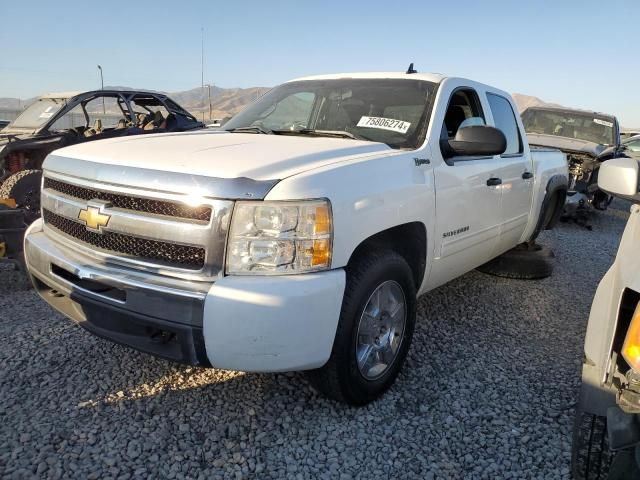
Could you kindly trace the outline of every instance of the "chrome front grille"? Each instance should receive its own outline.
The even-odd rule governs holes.
[[[45,231],[66,245],[72,244],[80,252],[97,258],[101,263],[110,262],[139,269],[187,279],[211,279],[219,274],[223,266],[226,239],[233,201],[204,198],[197,199],[195,206],[193,196],[109,184],[68,176],[45,170],[44,174],[41,204]],[[91,228],[85,224],[87,208],[94,209],[96,204],[107,221],[96,228]]]
[[[43,187],[81,200],[92,200],[97,199],[111,203],[113,207],[129,210],[155,214],[178,218],[190,219],[204,221],[209,221],[211,217],[211,207],[207,206],[190,207],[186,205],[162,200],[146,198],[114,193],[96,189],[83,187],[54,179],[49,177],[45,177],[43,183]]]
[[[45,223],[63,233],[77,239],[86,244],[94,246],[102,250],[125,256],[166,265],[176,265],[190,269],[199,270],[204,267],[205,257],[205,248],[158,241],[111,232],[98,233],[87,230],[84,225],[56,214],[43,208],[43,218]]]

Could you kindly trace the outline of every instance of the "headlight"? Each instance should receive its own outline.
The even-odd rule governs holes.
[[[640,302],[636,309],[633,317],[628,329],[622,349],[622,355],[633,370],[640,371]]]
[[[296,202],[282,201],[240,201],[235,204],[231,225],[227,249],[226,270],[228,274],[254,274],[259,275],[300,273],[329,269],[331,260],[332,238],[332,218],[330,204],[327,200],[313,200]]]

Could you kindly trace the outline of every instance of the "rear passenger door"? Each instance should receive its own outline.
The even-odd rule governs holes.
[[[434,259],[429,277],[429,288],[440,285],[486,262],[492,258],[498,245],[502,220],[501,199],[501,189],[491,181],[499,176],[503,161],[497,156],[461,156],[445,159],[442,144],[455,136],[458,129],[469,125],[486,124],[485,108],[475,88],[461,87],[451,93],[444,115],[436,113],[435,119],[442,119],[440,145],[431,145],[434,167],[437,211],[434,245]]]
[[[534,180],[532,160],[528,149],[524,148],[523,138],[516,118],[516,114],[512,104],[506,97],[496,93],[487,92],[487,98],[494,125],[504,133],[507,140],[507,147],[505,152],[499,157],[500,167],[497,175],[502,181],[500,188],[502,192],[501,221],[501,232],[496,255],[505,252],[520,243],[529,218],[531,206]]]

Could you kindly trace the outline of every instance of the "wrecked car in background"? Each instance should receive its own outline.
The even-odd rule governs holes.
[[[53,93],[40,97],[29,106],[14,120],[0,132],[0,199],[13,199],[18,207],[24,209],[26,221],[31,221],[39,216],[39,195],[42,163],[47,155],[54,150],[66,146],[100,139],[147,133],[181,131],[204,127],[202,123],[164,94],[153,92],[111,89],[105,90],[81,92]]]
[[[61,147],[96,140],[123,136],[164,132],[176,132],[201,128],[205,126],[184,109],[164,94],[153,92],[108,89],[96,91],[50,94],[40,97],[28,107],[13,121],[0,132],[0,261],[9,261],[17,265],[22,265],[22,237],[27,226],[40,216],[40,193],[43,161],[48,154]]]
[[[569,189],[565,213],[571,214],[590,205],[599,210],[605,210],[613,198],[598,188],[597,183],[598,169],[603,161],[622,156],[623,149],[620,142],[620,130],[618,121],[615,116],[589,111],[550,107],[530,107],[521,114],[530,145],[557,148],[566,153],[569,166]]]

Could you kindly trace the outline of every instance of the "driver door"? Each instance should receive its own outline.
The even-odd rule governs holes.
[[[434,168],[437,211],[434,244],[434,258],[428,284],[428,288],[434,288],[490,260],[497,248],[500,235],[502,215],[501,206],[502,192],[500,186],[494,184],[498,178],[501,166],[499,156],[476,157],[462,156],[445,159],[443,155],[443,149],[435,144],[432,149],[434,158]],[[485,111],[487,107],[473,88],[462,87],[453,91],[444,114],[434,115],[434,119],[443,118],[441,129],[441,143],[454,137],[459,128],[469,125],[485,123]]]

